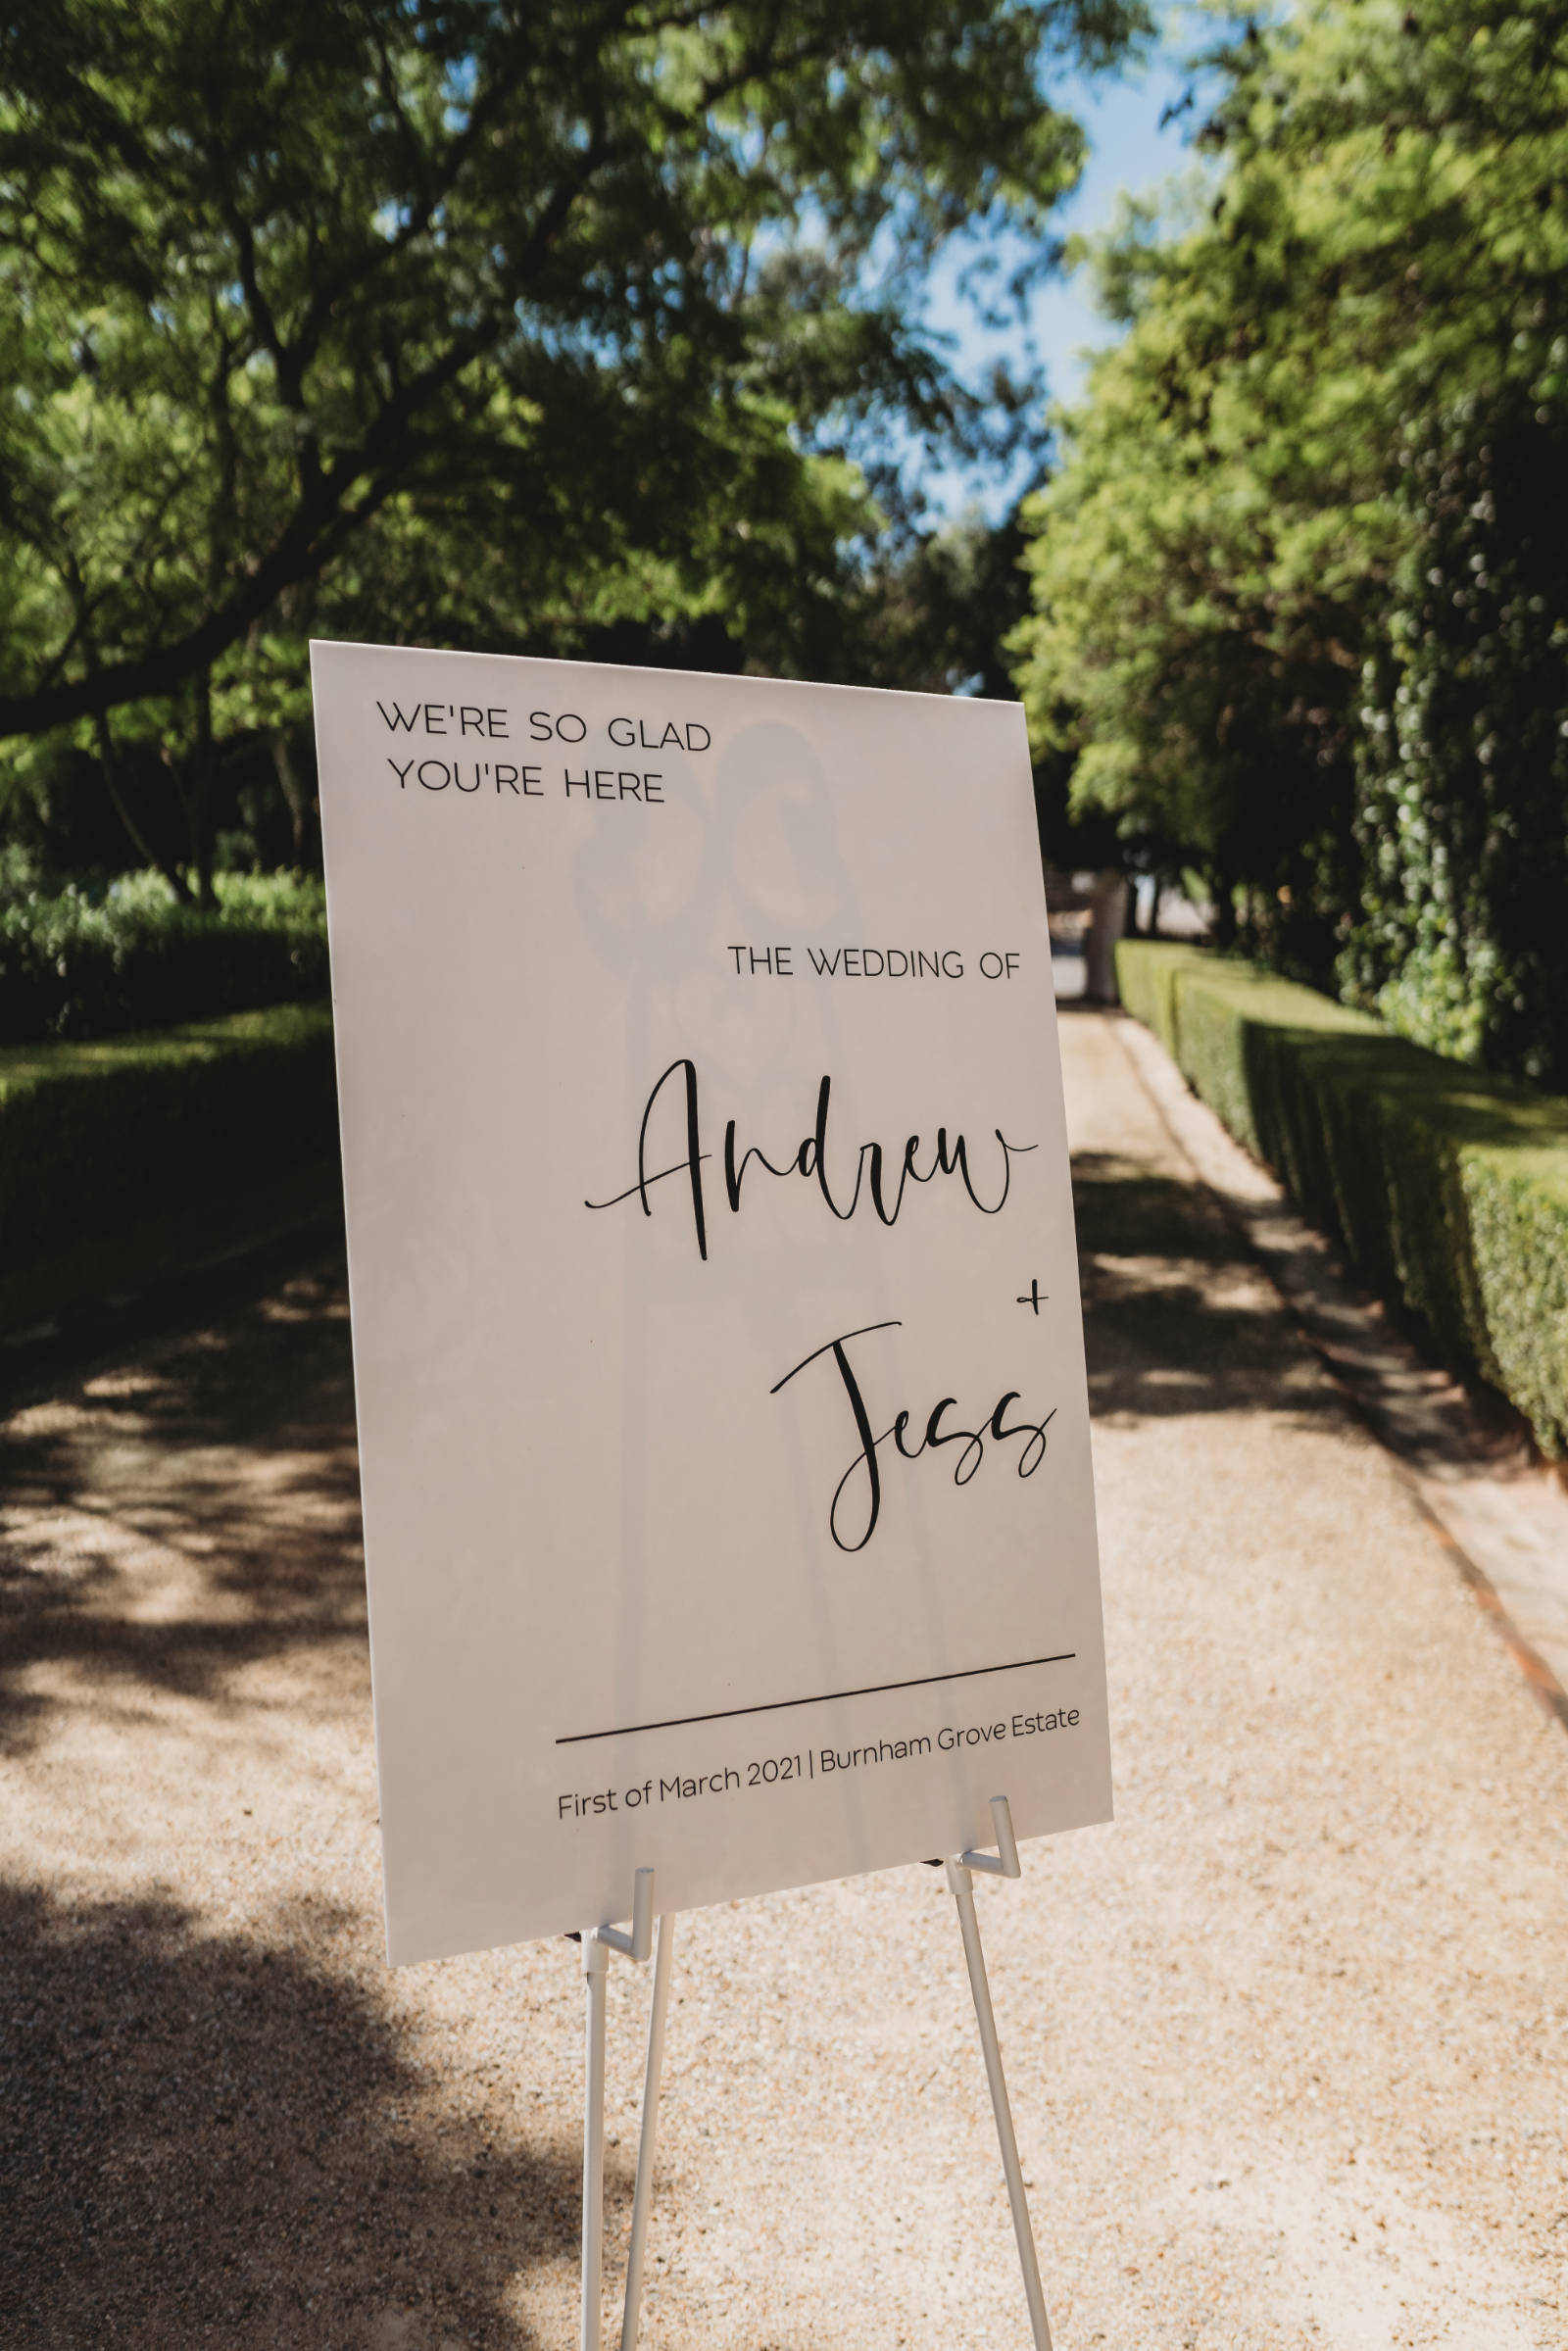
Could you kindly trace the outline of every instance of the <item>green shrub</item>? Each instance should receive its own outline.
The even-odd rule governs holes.
[[[1309,991],[1194,948],[1128,940],[1118,948],[1118,978],[1124,1005],[1156,1033],[1192,1086],[1246,1147],[1270,1166],[1309,1219],[1337,1241],[1366,1285],[1419,1316],[1445,1358],[1496,1386],[1528,1419],[1548,1458],[1568,1456],[1568,1102],[1466,1068],[1392,1035],[1373,1020]]]
[[[102,895],[73,887],[49,896],[30,889],[0,906],[0,1044],[49,1039],[105,1037],[273,1004],[318,1000],[328,988],[323,888],[318,879],[289,875],[218,876],[219,908],[208,912],[178,903],[160,874],[140,873],[120,877]]]
[[[1568,505],[1568,338],[1556,345],[1554,372],[1544,382],[1467,401],[1411,430],[1401,490],[1419,522],[1397,571],[1387,642],[1364,675],[1356,828],[1364,860],[1360,916],[1338,964],[1344,994],[1374,1008],[1397,1031],[1440,1052],[1544,1087],[1568,1086],[1568,543],[1560,520]]]
[[[330,1154],[337,1148],[331,1014],[318,1004],[277,1006],[156,1033],[92,1043],[58,1043],[0,1050],[0,1276],[23,1270],[80,1242]]]

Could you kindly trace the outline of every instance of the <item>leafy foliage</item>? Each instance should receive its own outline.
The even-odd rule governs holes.
[[[1129,328],[1094,368],[1089,398],[1063,424],[1065,463],[1030,512],[1037,611],[1015,639],[1037,739],[1079,752],[1075,793],[1167,838],[1208,874],[1223,927],[1240,908],[1244,943],[1276,965],[1326,986],[1340,963],[1396,1018],[1500,1065],[1544,1071],[1539,1038],[1568,1011],[1525,941],[1511,934],[1494,987],[1486,955],[1449,957],[1462,1004],[1444,1031],[1428,1000],[1450,984],[1430,955],[1405,989],[1394,984],[1420,924],[1389,911],[1424,891],[1399,843],[1415,844],[1426,821],[1405,795],[1409,822],[1393,826],[1375,743],[1394,739],[1361,713],[1391,711],[1403,681],[1417,703],[1432,700],[1433,664],[1458,675],[1487,632],[1476,617],[1467,643],[1411,618],[1413,587],[1453,538],[1453,466],[1476,469],[1487,432],[1454,438],[1466,403],[1476,418],[1535,416],[1545,447],[1565,411],[1565,377],[1555,341],[1568,289],[1568,6],[1546,0],[1505,10],[1489,0],[1311,0],[1267,28],[1250,24],[1207,65],[1219,94],[1200,143],[1212,157],[1162,212],[1132,209],[1099,260],[1103,299]],[[1528,896],[1501,882],[1507,841],[1520,843],[1543,816],[1535,707],[1561,694],[1548,680],[1561,579],[1547,581],[1540,544],[1518,558],[1517,586],[1499,587],[1488,651],[1491,815],[1478,825],[1438,816],[1457,903],[1515,910],[1465,918],[1478,941],[1510,926]],[[1524,511],[1503,498],[1486,547],[1487,578],[1514,581],[1505,540]],[[1447,806],[1460,786],[1456,770],[1422,769]],[[1531,647],[1522,626],[1532,595],[1544,600]],[[1489,879],[1456,868],[1486,844]],[[1513,1028],[1499,1014],[1504,993],[1527,999]],[[1478,1011],[1468,991],[1493,989],[1494,1009]],[[1349,947],[1363,886],[1369,920]]]
[[[1082,133],[1040,94],[1052,67],[1111,59],[1146,21],[1139,0],[18,0],[0,32],[0,736],[73,728],[114,793],[122,741],[159,740],[188,836],[169,879],[210,897],[214,745],[240,728],[273,736],[301,719],[310,632],[570,652],[613,625],[722,613],[753,655],[780,667],[831,652],[848,544],[871,537],[901,497],[891,425],[977,449],[1009,405],[964,392],[915,319],[920,277],[953,234],[1010,221],[1046,256],[1049,212],[1081,166]]]
[[[1561,518],[1568,511],[1568,403],[1537,399],[1540,385],[1484,402],[1472,400],[1443,417],[1410,453],[1411,498],[1420,526],[1396,574],[1387,644],[1370,667],[1361,740],[1357,832],[1365,854],[1362,916],[1341,964],[1351,1000],[1372,1004],[1404,1033],[1443,1052],[1568,1091],[1568,553]]]
[[[27,891],[0,909],[0,1045],[46,1038],[86,1039],[162,1026],[271,1004],[324,998],[328,983],[324,900],[319,881],[288,875],[217,877],[218,907],[210,912],[176,901],[160,874],[122,876],[98,900],[73,887],[51,897]]]
[[[1367,1285],[1416,1317],[1448,1361],[1491,1382],[1524,1414],[1547,1457],[1568,1458],[1568,1102],[1466,1070],[1383,1030],[1373,1019],[1248,965],[1173,945],[1124,941],[1117,952],[1118,983],[1126,1006],[1155,1031],[1195,1088],[1245,1146],[1270,1164],[1305,1213],[1339,1244]]]

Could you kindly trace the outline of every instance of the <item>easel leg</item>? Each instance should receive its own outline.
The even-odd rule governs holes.
[[[639,2327],[645,2247],[654,2180],[660,2090],[673,1943],[674,1913],[666,1913],[659,1921],[639,2148],[630,2235],[620,2351],[635,2351]]]
[[[969,1870],[960,1859],[949,1859],[946,1864],[948,1882],[956,1905],[987,2073],[1036,2351],[1053,2351],[1041,2278],[1010,2110],[981,1942]]]
[[[581,2351],[602,2351],[603,2193],[605,2134],[606,2031],[608,1949],[591,1931],[582,1936],[582,1955],[586,1993],[586,2022],[580,2343]]]

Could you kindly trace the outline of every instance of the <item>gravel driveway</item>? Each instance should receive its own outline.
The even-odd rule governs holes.
[[[1117,1825],[1026,1848],[1023,1885],[977,1888],[1058,2351],[1559,2350],[1568,2338],[1568,1738],[1541,1710],[1381,1453],[1356,1426],[1170,1141],[1103,1017],[1063,1017],[1088,1291],[1118,1796]],[[346,1310],[340,1265],[329,1255],[199,1325],[124,1350],[4,1423],[1,1934],[4,2345],[415,2350],[574,2343],[581,1999],[575,1946],[547,1944],[388,1975],[383,1968]],[[1025,2347],[1028,2335],[955,1919],[939,1874],[913,1869],[693,1916],[680,1922],[646,2340],[652,2351],[859,2351],[860,2346]],[[612,2268],[626,2226],[647,1978],[617,1962],[611,1981]]]

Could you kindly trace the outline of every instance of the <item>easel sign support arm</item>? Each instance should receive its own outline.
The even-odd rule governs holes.
[[[1003,2162],[1036,2351],[1052,2351],[1052,2339],[981,1941],[970,1872],[975,1869],[1011,1879],[1022,1874],[1006,1797],[992,1798],[991,1809],[999,1846],[999,1855],[969,1850],[946,1860],[947,1879],[956,1906]]]
[[[1021,1877],[1021,1860],[1011,1821],[1008,1800],[1004,1795],[991,1798],[990,1807],[998,1848],[996,1855],[983,1850],[966,1850],[956,1858],[960,1866],[967,1870],[1016,1880]]]
[[[649,1868],[636,1871],[634,1885],[633,1924],[629,1934],[611,1925],[603,1925],[595,1931],[598,1940],[608,1947],[644,1965],[652,1955],[655,1909],[655,1871]]]

